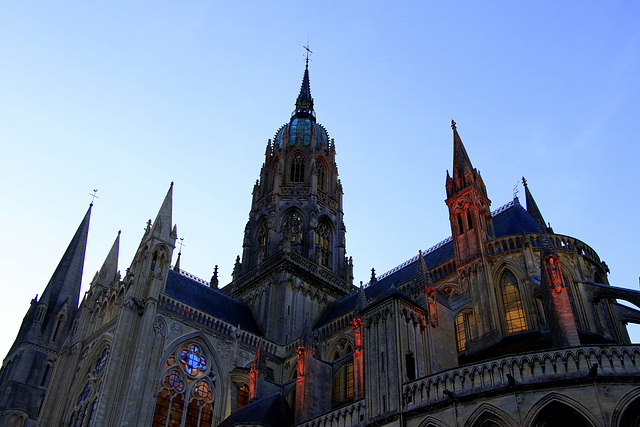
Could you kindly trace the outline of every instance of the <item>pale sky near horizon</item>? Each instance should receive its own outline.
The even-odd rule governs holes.
[[[451,119],[455,119],[473,165],[481,171],[494,210],[512,200],[515,186],[524,205],[521,177],[525,176],[541,211],[556,233],[576,237],[592,247],[609,266],[611,285],[639,289],[638,175],[640,106],[640,4],[636,1],[461,1],[243,2],[194,0],[187,2],[155,1],[113,2],[5,2],[0,9],[0,163],[4,244],[0,246],[0,266],[4,274],[0,302],[0,357],[5,357],[33,297],[41,294],[91,201],[90,191],[99,189],[92,216],[84,271],[83,294],[121,229],[120,269],[124,273],[134,255],[147,219],[154,218],[171,181],[175,181],[173,219],[184,242],[182,268],[208,281],[215,265],[219,265],[221,284],[228,284],[236,255],[241,253],[243,232],[267,142],[292,113],[304,70],[304,43],[311,46],[310,80],[318,120],[335,140],[340,177],[343,183],[348,255],[354,258],[356,283],[368,281],[373,266],[379,275],[450,236],[444,181],[452,165]],[[633,341],[640,342],[640,329],[633,328]]]

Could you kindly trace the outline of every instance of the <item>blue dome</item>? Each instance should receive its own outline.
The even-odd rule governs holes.
[[[315,142],[315,148],[328,150],[329,144],[329,138],[326,129],[315,121],[312,117],[298,117],[294,116],[289,123],[282,126],[278,131],[274,139],[275,146],[282,148],[284,139],[286,134],[288,137],[288,145],[292,146],[299,141],[305,146],[310,145],[313,139]]]

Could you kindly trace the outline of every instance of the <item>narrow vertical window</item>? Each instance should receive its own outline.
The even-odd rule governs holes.
[[[462,221],[462,218],[461,214],[459,214],[455,216],[457,216],[457,220],[459,229],[459,233],[460,235],[464,233],[464,229]]]
[[[331,267],[331,258],[332,254],[331,249],[331,230],[330,226],[326,220],[322,220],[318,226],[316,232],[316,262],[325,267]]]
[[[468,209],[467,211],[467,220],[468,228],[469,230],[473,228],[473,225],[471,213]]]
[[[239,388],[238,393],[238,403],[237,407],[238,409],[243,407],[247,405],[249,400],[249,387],[246,385],[248,384],[244,384]]]
[[[416,378],[415,359],[413,353],[407,353],[405,356],[406,374],[408,379],[411,381],[415,380]]]
[[[262,262],[267,256],[268,240],[268,230],[267,225],[265,220],[258,226],[257,241],[257,254],[256,258],[258,263]]]
[[[326,175],[324,167],[320,167],[318,171],[317,179],[317,183],[318,189],[323,190],[321,191],[326,191],[326,182],[325,184]]]
[[[459,313],[455,320],[455,327],[456,343],[457,351],[460,352],[464,351],[466,348],[466,344],[467,338],[464,317],[464,313]]]
[[[513,333],[527,330],[527,325],[524,311],[520,293],[518,286],[517,280],[513,274],[507,270],[502,275],[500,283],[500,290],[503,310],[507,333]]]
[[[48,363],[45,367],[42,378],[40,384],[41,387],[44,387],[46,384],[48,377],[49,372],[51,368],[51,365],[49,364]]]
[[[290,175],[290,181],[293,183],[299,183],[304,182],[305,168],[305,161],[304,157],[300,154],[295,154],[291,160]]]

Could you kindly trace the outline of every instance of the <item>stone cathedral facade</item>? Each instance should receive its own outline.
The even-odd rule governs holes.
[[[347,255],[341,183],[338,177],[335,143],[316,119],[307,66],[292,117],[267,144],[264,163],[255,186],[241,253],[235,264],[231,282],[221,288],[216,270],[209,283],[180,270],[180,254],[174,254],[178,230],[172,220],[172,183],[153,222],[149,221],[135,256],[121,274],[118,260],[119,234],[81,302],[80,287],[91,209],[86,214],[42,295],[32,300],[17,337],[0,370],[0,426],[274,426],[417,426],[640,426],[640,346],[631,344],[625,327],[628,322],[640,323],[640,312],[616,302],[623,299],[639,306],[640,293],[609,285],[606,265],[584,241],[555,232],[545,221],[525,180],[525,204],[517,199],[493,211],[488,189],[472,163],[453,121],[453,167],[444,182],[452,236],[377,278],[374,271],[366,286],[353,286],[353,259]]]

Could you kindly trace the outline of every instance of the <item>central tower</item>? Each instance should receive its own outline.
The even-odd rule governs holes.
[[[345,234],[346,230],[343,222],[342,189],[335,160],[335,145],[324,127],[317,123],[311,93],[307,61],[301,88],[290,120],[277,131],[274,139],[268,141],[259,179],[254,186],[251,209],[244,235],[242,261],[237,260],[230,289],[249,304],[266,338],[280,344],[285,344],[300,337],[306,316],[312,324],[329,304],[352,290],[352,261],[346,258]]]

